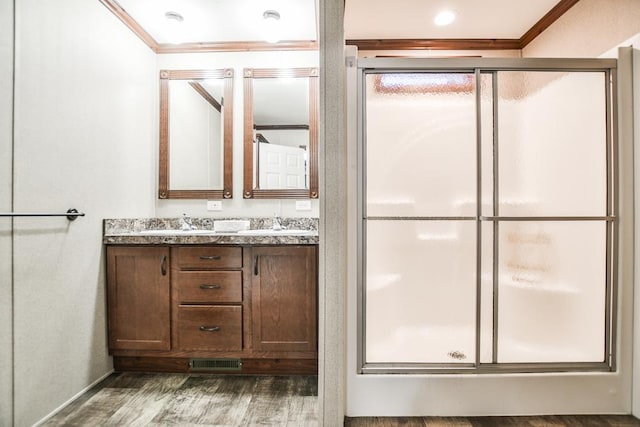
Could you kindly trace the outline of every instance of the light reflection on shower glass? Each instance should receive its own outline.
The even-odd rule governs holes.
[[[498,362],[603,362],[605,342],[606,225],[605,221],[557,222],[546,221],[542,222],[505,222],[500,224],[498,356]]]
[[[392,74],[370,74],[366,76],[366,149],[367,215],[372,216],[464,216],[475,215],[476,210],[475,105],[475,75],[467,73],[396,73]]]

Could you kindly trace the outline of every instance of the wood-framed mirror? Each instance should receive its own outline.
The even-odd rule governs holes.
[[[244,68],[244,179],[243,198],[274,198],[318,198],[318,68],[292,68],[286,69]]]
[[[161,199],[225,199],[232,198],[233,143],[233,69],[216,69],[214,70],[160,70],[159,190],[157,195]]]

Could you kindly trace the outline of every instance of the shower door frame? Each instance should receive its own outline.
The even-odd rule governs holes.
[[[617,59],[573,59],[527,58],[510,59],[494,58],[373,58],[358,60],[358,138],[357,207],[358,211],[357,328],[357,365],[359,374],[440,374],[463,373],[480,374],[536,372],[607,372],[616,371],[618,275],[618,231],[619,191],[617,97]],[[366,93],[366,74],[397,73],[463,73],[475,75],[476,139],[476,217],[439,217],[395,218],[405,220],[451,220],[472,221],[476,222],[476,287],[475,362],[469,363],[366,363],[366,219],[384,219],[366,216],[366,121],[365,117]],[[497,172],[498,116],[497,75],[499,71],[603,72],[605,77],[606,127],[606,216],[565,216],[515,217],[498,215],[498,181]],[[501,363],[497,361],[498,269],[498,225],[500,221],[604,221],[606,225],[606,266],[604,362],[547,362]],[[480,362],[481,328],[481,310],[482,226],[483,222],[493,223],[493,282],[492,363]],[[494,216],[482,215],[482,167],[481,74],[492,74],[493,136],[493,150],[492,161],[494,170],[492,195]]]

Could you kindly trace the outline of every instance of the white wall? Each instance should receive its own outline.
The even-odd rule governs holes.
[[[16,86],[14,198],[16,211],[60,212],[72,207],[86,213],[86,217],[70,222],[63,218],[20,218],[15,221],[14,275],[15,371],[15,426],[30,425],[50,413],[86,387],[110,372],[112,367],[107,353],[103,246],[101,242],[103,218],[152,216],[154,212],[155,148],[157,78],[154,53],[97,1],[75,0],[60,1],[24,0],[16,3]]]
[[[234,68],[233,117],[233,198],[222,201],[223,210],[219,212],[206,211],[206,200],[186,200],[174,199],[156,200],[156,216],[161,217],[179,216],[183,213],[196,217],[202,216],[211,217],[238,217],[271,216],[275,213],[285,217],[319,217],[319,203],[317,199],[312,201],[312,209],[308,211],[295,211],[295,200],[258,200],[242,198],[243,180],[243,111],[244,105],[243,92],[243,68],[273,68],[318,67],[318,51],[265,51],[263,52],[231,52],[188,54],[168,54],[158,55],[157,70],[166,69],[209,69]],[[157,153],[153,156],[157,164]]]
[[[569,10],[553,24],[522,50],[522,57],[598,57],[638,33],[640,29],[640,2],[636,0],[581,0]]]
[[[12,156],[13,88],[13,0],[0,0],[0,7],[0,212],[6,212],[11,211],[12,199]],[[11,218],[0,218],[0,426],[11,426],[12,414],[12,282],[11,241]]]

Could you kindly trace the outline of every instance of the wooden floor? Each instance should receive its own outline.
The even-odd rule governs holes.
[[[313,376],[225,376],[219,375],[122,373],[112,375],[72,403],[46,422],[44,426],[268,426],[309,427],[318,426],[317,378]],[[630,416],[593,416],[475,417],[409,417],[391,418],[383,417],[347,418],[344,424],[348,427],[455,427],[485,427],[508,426],[537,427],[613,427],[640,426],[640,421]]]
[[[317,426],[317,376],[237,376],[182,374],[154,374],[122,373],[112,375],[47,421],[43,426],[204,426]]]
[[[543,416],[501,417],[407,417],[399,418],[376,417],[358,418],[346,418],[345,427],[395,427],[399,426],[408,427],[497,427],[505,426],[522,427],[614,427],[640,426],[640,420],[630,416],[599,415],[595,416],[588,416]]]

